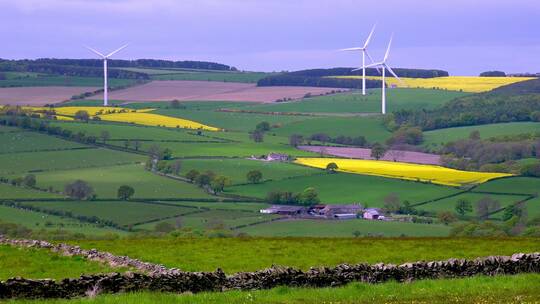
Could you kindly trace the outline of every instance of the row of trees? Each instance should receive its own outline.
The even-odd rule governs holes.
[[[192,183],[204,189],[208,192],[216,194],[224,191],[225,187],[230,185],[231,181],[227,176],[219,175],[210,170],[204,172],[200,172],[196,169],[192,169],[186,174],[186,178]]]
[[[267,194],[266,198],[266,202],[270,204],[297,205],[310,206],[320,203],[320,200],[318,196],[318,193],[314,187],[308,187],[303,191],[299,193],[295,193],[287,191],[272,191]]]

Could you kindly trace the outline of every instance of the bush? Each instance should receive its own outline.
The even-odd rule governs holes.
[[[131,186],[125,185],[121,185],[123,186],[120,186],[117,192],[117,195],[118,199],[124,200],[128,200],[134,195],[135,191]]]
[[[94,191],[92,187],[86,182],[81,180],[77,180],[72,183],[65,185],[64,192],[66,195],[72,198],[79,200],[88,199],[92,197],[94,193]]]
[[[246,177],[248,181],[249,182],[254,184],[258,183],[262,180],[263,176],[262,172],[258,170],[252,170],[247,173]]]
[[[526,165],[521,168],[521,174],[525,176],[538,177],[540,177],[540,163],[536,163],[538,164],[532,164]]]

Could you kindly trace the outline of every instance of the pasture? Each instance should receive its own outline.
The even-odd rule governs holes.
[[[135,189],[134,198],[206,198],[211,197],[202,190],[191,184],[155,175],[145,170],[143,165],[124,165],[117,166],[63,170],[36,173],[37,182],[37,186],[41,188],[46,188],[51,187],[56,190],[63,191],[65,185],[78,179],[82,179],[90,184],[99,198],[117,198],[117,189],[122,185],[129,185]]]
[[[103,77],[89,77],[67,76],[21,72],[7,72],[6,79],[0,80],[0,87],[84,87],[89,88],[89,91],[93,91],[103,86]],[[108,85],[113,88],[115,87],[135,84],[136,80],[131,79],[109,78],[108,81]]]
[[[326,174],[294,178],[267,182],[259,184],[249,185],[233,186],[225,189],[227,193],[253,197],[264,198],[268,192],[276,190],[296,192],[300,192],[309,187],[313,187],[317,190],[322,203],[335,204],[360,203],[364,206],[375,207],[383,207],[385,197],[393,193],[397,195],[401,201],[408,200],[411,204],[418,203],[459,192],[459,190],[454,188],[394,179],[373,176],[344,173]]]
[[[33,132],[12,132],[10,133],[0,133],[0,141],[3,145],[0,145],[0,154],[7,153],[31,152],[38,151],[42,151],[65,150],[88,147],[86,145],[80,144]]]
[[[271,112],[322,113],[380,113],[381,109],[381,93],[380,89],[369,89],[365,97],[358,91],[354,91],[323,96],[318,96],[302,99],[301,101],[277,103],[260,105],[246,105],[240,109],[245,110]],[[449,91],[442,91],[427,89],[391,89],[387,91],[388,105],[387,109],[389,112],[406,109],[408,110],[417,109],[431,109],[441,105],[453,99],[467,95],[465,93]]]
[[[269,75],[268,73],[260,72],[194,72],[176,71],[171,73],[163,73],[155,74],[151,75],[151,79],[156,80],[166,80],[205,81],[224,82],[245,83],[257,83],[257,81]]]
[[[41,191],[36,190],[22,187],[18,187],[6,184],[0,183],[0,199],[4,200],[15,199],[35,199],[33,198],[41,199],[62,198],[63,196],[58,194]]]

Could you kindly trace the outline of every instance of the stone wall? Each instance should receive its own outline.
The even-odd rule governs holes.
[[[521,253],[510,256],[493,256],[471,260],[461,259],[452,259],[441,261],[406,263],[401,265],[383,264],[360,264],[352,265],[344,264],[333,267],[312,268],[306,271],[288,267],[275,266],[271,268],[254,272],[243,272],[228,276],[219,269],[214,272],[184,272],[177,269],[168,269],[161,265],[150,264],[123,257],[110,257],[109,254],[83,250],[75,246],[61,245],[52,245],[46,242],[36,243],[42,241],[8,240],[4,239],[1,243],[7,243],[22,246],[52,248],[56,251],[83,255],[86,254],[92,259],[98,255],[102,261],[121,259],[116,263],[124,266],[129,264],[133,267],[144,271],[147,273],[136,273],[132,272],[90,275],[74,279],[52,280],[33,280],[21,278],[14,278],[0,283],[0,298],[68,298],[100,293],[113,293],[145,290],[171,292],[188,292],[267,289],[279,286],[304,287],[316,287],[339,286],[352,282],[380,283],[391,280],[401,282],[425,279],[456,278],[483,275],[491,276],[496,275],[540,272],[540,253],[523,254]]]

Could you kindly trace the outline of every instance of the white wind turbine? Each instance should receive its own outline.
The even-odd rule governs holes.
[[[108,80],[107,65],[107,61],[110,57],[128,46],[128,44],[127,44],[123,46],[108,54],[109,55],[104,55],[94,49],[87,46],[85,47],[88,49],[93,52],[99,56],[103,59],[104,77],[104,101],[103,105],[108,107]]]
[[[376,25],[375,24],[372,28],[372,29],[363,46],[364,47],[358,47],[342,49],[339,51],[361,51],[362,53],[362,72],[362,95],[366,95],[366,65],[365,60],[366,62],[366,55],[372,61],[370,62],[374,62],[373,58],[368,54],[367,48],[369,44],[375,29]],[[357,69],[353,71],[360,70],[358,69]]]
[[[382,69],[382,99],[381,104],[382,110],[382,114],[386,114],[386,96],[385,75],[385,71],[388,70],[395,78],[401,82],[403,82],[401,80],[393,70],[387,64],[387,59],[388,59],[391,46],[393,37],[393,34],[389,42],[385,55],[382,61],[380,62],[374,63],[366,66],[367,68],[372,67],[381,67]]]

